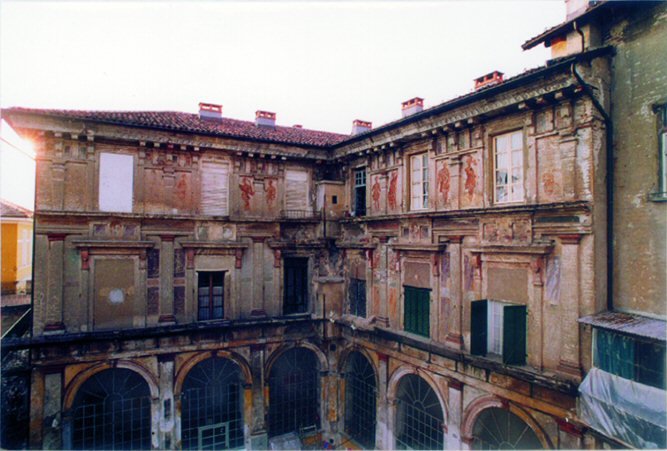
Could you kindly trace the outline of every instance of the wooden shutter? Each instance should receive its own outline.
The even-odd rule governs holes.
[[[308,185],[308,175],[306,171],[298,170],[287,170],[285,173],[286,188],[285,201],[285,210],[309,210],[308,205],[308,198],[309,194]]]
[[[202,165],[201,209],[203,214],[207,215],[224,216],[228,215],[229,170],[227,163],[205,162]]]
[[[430,335],[430,290],[427,289],[405,286],[404,299],[404,330],[427,337]]]
[[[482,300],[471,302],[471,351],[470,349],[471,354],[482,355],[486,355],[487,351],[487,300]]]
[[[524,365],[526,361],[526,306],[518,305],[509,305],[504,307],[503,312],[503,363],[514,365]]]

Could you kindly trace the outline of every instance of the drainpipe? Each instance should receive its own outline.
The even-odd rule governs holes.
[[[578,72],[577,72],[576,61],[571,64],[571,72],[581,87],[591,100],[594,106],[603,118],[605,126],[606,148],[606,180],[607,202],[607,307],[608,312],[613,310],[613,281],[614,259],[614,183],[613,126],[612,119],[593,93],[591,86],[586,83]],[[582,52],[584,51],[584,36],[576,21],[573,21],[573,29],[580,35]]]

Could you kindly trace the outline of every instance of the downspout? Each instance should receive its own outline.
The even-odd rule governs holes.
[[[613,149],[613,124],[610,116],[595,96],[590,85],[588,85],[577,71],[576,61],[571,64],[571,73],[577,80],[580,86],[591,100],[595,108],[603,118],[605,126],[606,152],[606,180],[607,202],[607,225],[606,229],[607,233],[607,311],[613,311],[613,282],[614,260],[614,172]],[[582,53],[584,50],[584,37],[583,33],[579,28],[576,21],[573,21],[573,29],[580,35],[581,41]]]

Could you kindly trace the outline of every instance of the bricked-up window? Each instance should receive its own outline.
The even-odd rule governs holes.
[[[522,365],[526,363],[526,321],[527,311],[525,305],[517,305],[493,301],[482,300],[471,303],[471,354],[486,355],[487,353],[502,356],[503,364]]]
[[[349,292],[350,314],[361,317],[366,317],[366,284],[365,280],[355,279],[357,278],[351,278],[349,284]]]
[[[132,212],[133,202],[133,188],[134,160],[133,156],[113,153],[101,153],[99,165],[99,210],[113,212]]]
[[[210,272],[203,272],[198,272],[198,320],[205,320],[222,319],[224,316],[224,272],[220,271]]]
[[[301,170],[285,170],[285,181],[286,185],[285,192],[285,210],[295,212],[304,212],[309,210],[309,206],[308,199],[309,195],[308,182],[308,172]]]
[[[411,210],[419,210],[428,208],[428,190],[429,170],[428,153],[422,153],[424,154],[415,155],[410,158],[411,182]]]
[[[523,161],[523,135],[521,131],[518,131],[501,135],[494,137],[494,198],[496,203],[516,202],[524,200],[523,174],[524,170]]]
[[[659,154],[658,183],[658,188],[657,192],[649,194],[652,201],[667,201],[667,104],[656,108],[658,119],[658,150]]]
[[[648,340],[644,340],[616,333],[612,331],[601,329],[595,329],[594,340],[594,366],[609,373],[650,386],[665,389],[667,380],[665,376],[666,354],[665,342],[655,342]]]
[[[366,213],[366,168],[354,170],[354,212],[355,216],[364,216]]]
[[[409,332],[428,337],[430,336],[430,291],[429,289],[404,286],[404,329]]]

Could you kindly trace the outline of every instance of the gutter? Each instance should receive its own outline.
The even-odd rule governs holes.
[[[607,282],[607,311],[613,311],[613,280],[614,258],[614,183],[613,138],[613,123],[611,117],[601,104],[593,92],[591,86],[586,83],[577,71],[577,59],[571,63],[571,72],[588,97],[590,98],[594,106],[603,118],[605,126],[606,166],[607,216]],[[581,36],[582,53],[585,45],[583,32],[579,29],[576,19],[573,23],[573,28]]]

